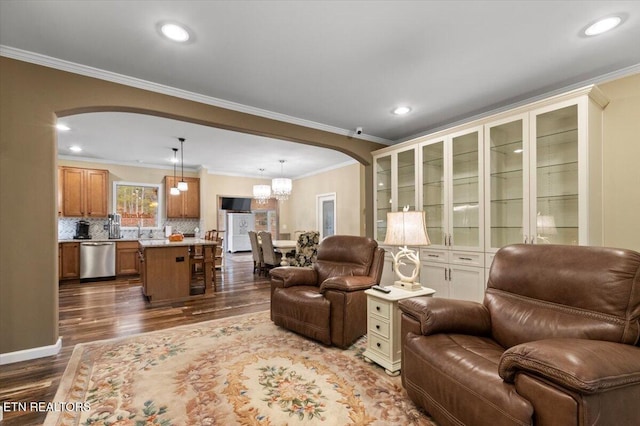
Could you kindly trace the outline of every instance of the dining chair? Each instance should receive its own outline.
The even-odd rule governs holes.
[[[275,251],[273,245],[272,236],[270,232],[260,231],[259,235],[261,242],[263,261],[266,269],[270,269],[274,267],[280,266],[282,255],[281,253]]]
[[[299,234],[295,252],[291,255],[286,257],[285,260],[286,264],[290,266],[306,267],[310,266],[317,259],[317,250],[319,242],[319,231],[309,231]]]
[[[264,262],[262,250],[261,246],[258,241],[258,234],[254,231],[249,231],[248,233],[251,245],[254,264],[253,272],[261,275],[264,268]]]

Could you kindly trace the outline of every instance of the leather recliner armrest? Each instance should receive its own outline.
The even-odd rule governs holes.
[[[505,351],[501,358],[499,366],[499,375],[507,382],[514,382],[517,372],[526,372],[546,379],[563,387],[585,394],[591,394],[630,385],[640,385],[640,348],[625,344],[605,341],[563,338],[558,338],[529,342],[517,345]]]
[[[398,304],[402,312],[420,323],[421,333],[427,335],[442,333],[451,333],[477,335],[489,335],[491,330],[491,322],[489,312],[484,305],[476,302],[460,300],[426,297],[415,297],[399,301]]]
[[[314,269],[305,267],[293,267],[283,266],[272,269],[269,273],[271,277],[272,282],[277,281],[281,282],[283,287],[289,287],[299,285],[318,286],[318,282],[317,273]]]
[[[361,290],[365,290],[376,284],[375,279],[369,276],[335,276],[325,280],[320,287],[321,294],[325,292],[325,291],[330,289],[348,292]]]

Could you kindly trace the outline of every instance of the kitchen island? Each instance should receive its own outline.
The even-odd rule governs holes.
[[[190,255],[196,253],[201,247],[201,262],[203,267],[204,291],[207,287],[215,289],[214,254],[218,241],[195,238],[185,238],[181,241],[171,241],[167,239],[159,240],[154,239],[146,240],[139,240],[140,271],[143,293],[150,302],[180,300],[188,299],[192,296],[191,264]]]

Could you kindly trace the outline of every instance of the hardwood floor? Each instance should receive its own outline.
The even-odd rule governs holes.
[[[5,403],[50,402],[54,396],[75,344],[129,335],[219,318],[267,310],[270,302],[270,286],[268,278],[253,274],[253,263],[250,253],[227,254],[224,271],[217,270],[218,291],[214,293],[209,288],[204,296],[194,296],[190,301],[160,304],[152,306],[147,303],[142,295],[139,280],[126,278],[110,281],[84,283],[74,282],[61,282],[59,290],[59,333],[62,338],[62,349],[58,355],[29,361],[0,366],[0,410]],[[4,413],[3,426],[42,424],[47,413],[11,410]]]

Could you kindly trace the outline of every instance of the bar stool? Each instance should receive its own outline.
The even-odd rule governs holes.
[[[204,279],[202,280],[195,280],[197,277],[197,267],[199,264],[201,269],[204,273],[205,262],[204,247],[200,245],[190,246],[189,249],[190,277],[190,295],[204,294],[206,289],[206,283],[204,283]]]

